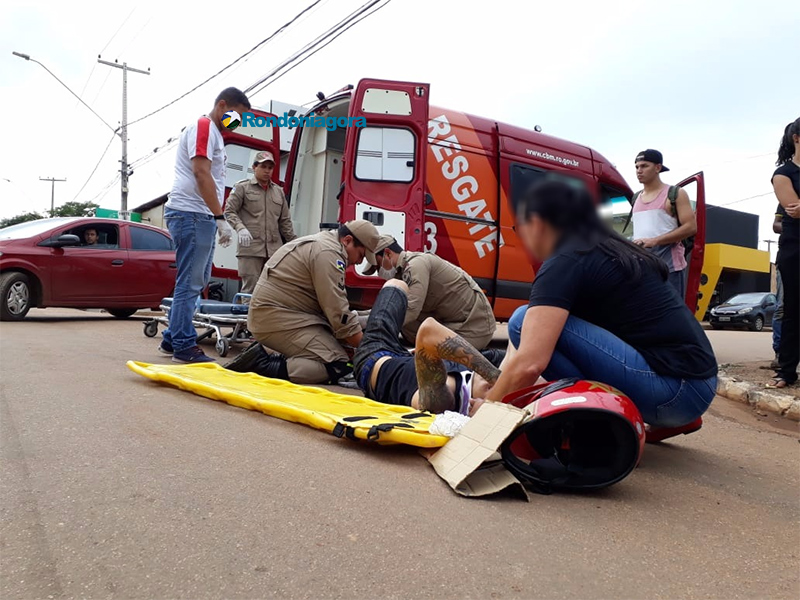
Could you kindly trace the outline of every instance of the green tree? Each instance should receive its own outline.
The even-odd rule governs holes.
[[[28,212],[21,214],[14,217],[7,218],[0,220],[0,229],[14,225],[22,223],[36,220],[46,218],[45,216],[37,212]]]
[[[71,201],[65,203],[60,206],[56,207],[53,211],[49,211],[51,217],[80,217],[93,216],[95,210],[100,206],[91,202],[77,202]]]

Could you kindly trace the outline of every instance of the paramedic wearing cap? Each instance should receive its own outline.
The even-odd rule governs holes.
[[[294,233],[287,202],[280,186],[271,181],[275,164],[272,153],[265,151],[256,154],[253,164],[254,177],[237,182],[227,200],[224,213],[227,221],[238,234],[238,272],[242,282],[241,292],[248,294],[252,293],[267,259],[274,254],[283,243],[291,241],[297,237]]]
[[[354,348],[361,342],[362,330],[355,311],[350,310],[345,288],[345,271],[348,265],[359,265],[366,256],[372,265],[376,261],[373,252],[380,237],[373,223],[356,219],[339,227],[338,231],[325,231],[288,242],[269,258],[255,287],[248,315],[248,328],[257,341],[280,354],[267,355],[261,346],[254,348],[250,355],[261,353],[259,373],[301,384],[333,383],[351,372],[348,353],[343,345]],[[227,368],[237,369],[235,359]]]
[[[686,294],[686,279],[685,272],[687,265],[684,248],[682,242],[696,233],[697,229],[696,219],[687,193],[683,189],[663,183],[659,174],[670,170],[664,166],[661,152],[649,149],[637,154],[635,164],[638,181],[644,185],[643,190],[637,193],[632,211],[633,235],[634,243],[647,249],[665,262],[669,270],[669,281],[683,300]]]
[[[383,235],[375,251],[379,276],[385,279],[400,278],[409,286],[408,306],[402,331],[404,338],[414,344],[418,330],[427,317],[431,317],[466,340],[479,351],[485,349],[491,340],[496,328],[496,320],[491,306],[486,296],[474,280],[460,268],[434,254],[405,251],[392,236]]]

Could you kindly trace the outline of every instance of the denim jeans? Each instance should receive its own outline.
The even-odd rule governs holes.
[[[169,319],[169,326],[163,333],[164,341],[172,346],[176,353],[197,345],[196,334],[192,321],[198,298],[209,283],[215,245],[216,223],[211,215],[206,214],[165,209],[165,221],[176,247],[177,277]]]
[[[675,427],[689,423],[703,415],[716,394],[716,375],[705,379],[683,379],[656,374],[638,351],[609,332],[574,316],[569,316],[550,361],[542,376],[549,381],[572,377],[605,383],[618,389],[630,398],[638,408],[645,422],[654,427]],[[522,325],[528,306],[523,306],[516,310],[508,323],[509,337],[514,347],[519,348]]]
[[[772,347],[775,354],[777,356],[779,352],[781,338],[782,320],[773,318],[772,329]]]

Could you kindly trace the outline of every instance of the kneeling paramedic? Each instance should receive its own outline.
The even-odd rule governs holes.
[[[479,350],[486,348],[491,341],[496,328],[496,322],[491,305],[486,296],[471,276],[460,268],[434,254],[405,251],[392,236],[382,235],[375,251],[379,276],[385,279],[402,279],[408,285],[408,308],[402,328],[403,337],[413,344],[421,324],[430,316],[462,337]]]
[[[296,239],[282,246],[267,262],[255,288],[248,313],[248,328],[258,342],[225,367],[240,372],[252,371],[268,377],[284,379],[300,384],[334,383],[351,372],[349,351],[345,347],[356,348],[362,339],[362,330],[355,311],[350,310],[345,288],[345,271],[347,266],[360,264],[365,256],[371,264],[376,263],[373,252],[380,236],[373,223],[363,220],[354,220],[340,226],[338,231],[326,231]],[[280,353],[269,355],[261,345]]]
[[[472,415],[479,407],[484,397],[500,374],[500,370],[462,337],[430,317],[420,325],[416,337],[415,354],[410,353],[399,341],[399,335],[409,304],[409,287],[402,281],[390,278],[379,293],[371,311],[361,343],[356,351],[353,362],[357,384],[368,398],[384,403],[410,406],[418,410],[439,413],[447,410]]]

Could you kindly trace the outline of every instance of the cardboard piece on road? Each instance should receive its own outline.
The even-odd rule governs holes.
[[[472,497],[480,497],[494,494],[509,488],[529,502],[529,498],[522,483],[506,469],[500,459],[499,448],[510,433],[531,413],[508,404],[485,402],[458,434],[437,451],[427,458],[439,476],[446,481],[455,492],[463,496]]]

